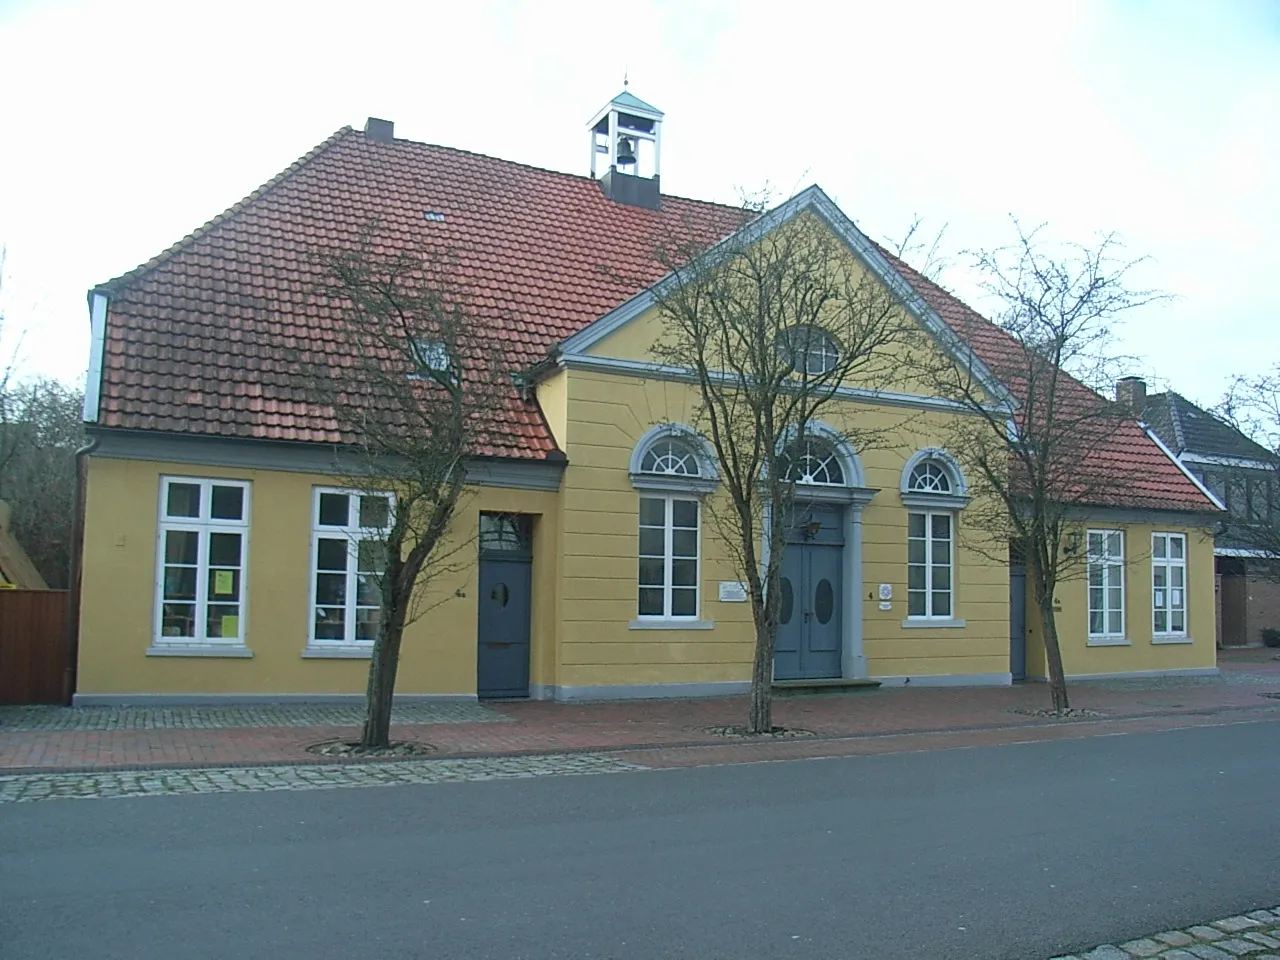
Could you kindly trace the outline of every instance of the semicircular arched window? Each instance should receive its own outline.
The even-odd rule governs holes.
[[[649,446],[641,460],[640,469],[641,473],[686,477],[701,477],[701,471],[696,453],[690,445],[677,437],[666,437],[658,440]]]
[[[831,444],[819,438],[808,437],[793,444],[785,456],[785,477],[797,484],[839,486],[845,483],[844,471],[834,448]]]
[[[836,367],[840,357],[839,347],[835,339],[823,329],[807,325],[795,325],[779,334],[776,343],[780,355],[787,360],[795,372],[815,376],[828,373]]]
[[[952,492],[952,483],[947,471],[938,463],[932,460],[924,460],[915,466],[910,476],[907,489],[912,492],[948,494]]]

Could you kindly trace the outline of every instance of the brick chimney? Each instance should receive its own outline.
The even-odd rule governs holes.
[[[1147,387],[1144,379],[1134,376],[1120,378],[1115,384],[1115,400],[1134,415],[1140,415],[1144,409],[1147,395]]]

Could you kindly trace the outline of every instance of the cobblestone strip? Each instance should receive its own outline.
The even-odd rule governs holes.
[[[306,765],[14,775],[0,776],[0,804],[62,799],[101,799],[126,797],[367,787],[627,772],[649,768],[600,754],[583,754]]]
[[[1280,904],[1270,909],[1263,909],[1179,930],[1174,930],[1119,944],[1102,944],[1082,954],[1059,957],[1053,960],[1145,960],[1233,960],[1240,957],[1249,960],[1280,960]]]
[[[297,704],[203,705],[160,707],[94,707],[0,706],[0,731],[88,731],[174,729],[222,729],[256,727],[357,726],[363,722],[364,708],[362,704]],[[415,724],[509,722],[511,718],[475,702],[430,702],[397,704],[393,710],[393,724]]]

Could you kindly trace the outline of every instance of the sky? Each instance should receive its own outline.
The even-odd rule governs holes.
[[[0,356],[17,350],[23,372],[81,380],[88,359],[87,289],[147,260],[250,192],[337,129],[376,116],[396,122],[396,135],[585,175],[590,155],[586,122],[630,78],[630,91],[663,110],[663,192],[731,203],[767,187],[780,200],[815,181],[874,239],[897,238],[917,215],[930,233],[946,225],[947,286],[984,307],[963,251],[1002,246],[1012,240],[1010,214],[1057,240],[1087,243],[1114,230],[1140,264],[1131,282],[1173,295],[1129,314],[1118,347],[1158,389],[1170,386],[1204,405],[1216,403],[1232,375],[1262,372],[1280,356],[1280,0],[1189,2],[804,2],[503,2],[331,3],[0,0],[0,245],[7,251],[0,298],[5,320]]]

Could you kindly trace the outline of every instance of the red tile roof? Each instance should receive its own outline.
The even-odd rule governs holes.
[[[729,234],[743,222],[738,208],[664,196],[661,212],[611,202],[594,181],[453,149],[401,140],[382,144],[344,127],[255,192],[152,260],[103,286],[110,294],[98,423],[106,427],[276,440],[336,443],[347,441],[328,411],[308,402],[305,384],[290,366],[301,347],[313,351],[334,345],[331,308],[303,291],[321,286],[313,253],[353,243],[371,220],[379,220],[379,235],[408,246],[441,246],[454,252],[472,301],[513,370],[527,369],[546,357],[552,348],[665,274],[653,254],[662,238],[686,231],[705,243]],[[1207,498],[1133,421],[1115,433],[1099,452],[1108,463],[1132,470],[1130,505],[1202,510],[1213,509]],[[891,256],[894,267],[989,366],[999,369],[1020,346],[1010,336]],[[505,414],[489,433],[483,455],[543,460],[557,447],[538,405],[512,391]]]
[[[146,264],[102,286],[111,293],[98,423],[107,427],[290,441],[344,442],[331,413],[308,402],[304,381],[289,369],[300,348],[324,350],[334,315],[321,299],[303,294],[322,285],[312,254],[354,242],[371,220],[379,220],[378,238],[452,250],[478,315],[489,324],[513,371],[526,369],[545,357],[549,349],[666,273],[653,254],[662,238],[684,230],[707,242],[731,233],[743,221],[740,209],[664,196],[661,212],[613,203],[593,181],[452,149],[400,140],[382,144],[344,127],[257,191]],[[481,454],[542,460],[557,447],[536,402],[522,400],[513,389],[502,421],[495,425]]]

